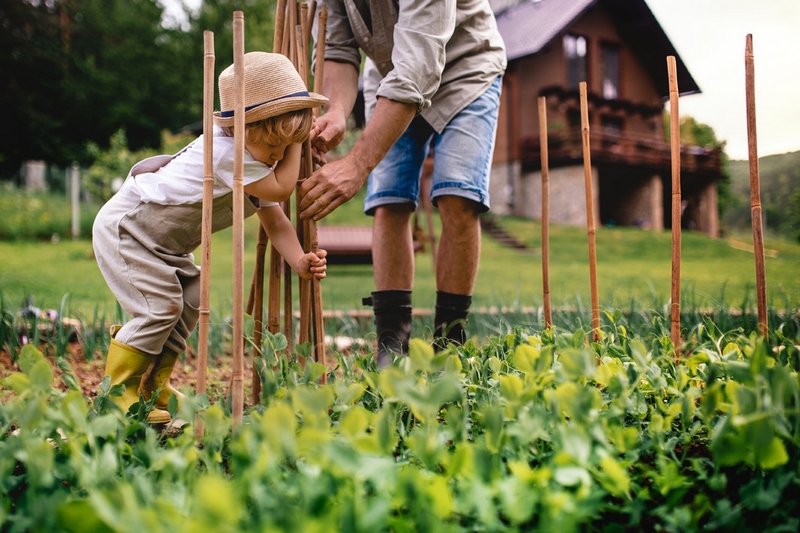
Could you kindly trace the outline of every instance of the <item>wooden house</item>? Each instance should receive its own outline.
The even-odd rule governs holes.
[[[541,174],[538,97],[546,96],[551,223],[586,225],[585,193],[580,114],[579,81],[587,82],[593,176],[594,209],[596,224],[638,226],[660,230],[671,226],[671,150],[664,126],[663,110],[669,96],[667,56],[676,56],[679,92],[683,95],[701,92],[644,0],[492,0],[498,24],[506,44],[509,63],[504,82],[491,182],[492,212],[541,219]],[[718,234],[716,182],[721,176],[721,151],[681,146],[682,226],[714,236]]]

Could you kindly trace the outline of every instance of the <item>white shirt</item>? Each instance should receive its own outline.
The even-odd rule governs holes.
[[[177,154],[166,164],[153,172],[145,172],[137,175],[130,185],[139,195],[143,201],[166,205],[180,205],[202,202],[203,192],[204,157],[203,153],[204,145],[202,134]],[[214,198],[231,193],[233,188],[234,138],[226,135],[221,128],[214,126],[213,154]],[[245,149],[243,167],[243,187],[264,178],[272,172],[272,168],[261,162],[256,160]],[[278,205],[274,202],[266,202],[262,200],[260,206]]]

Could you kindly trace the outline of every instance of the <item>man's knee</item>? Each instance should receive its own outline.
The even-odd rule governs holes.
[[[443,224],[450,222],[454,224],[469,224],[476,223],[481,212],[481,204],[470,199],[458,196],[448,195],[444,195],[439,198],[437,204]]]

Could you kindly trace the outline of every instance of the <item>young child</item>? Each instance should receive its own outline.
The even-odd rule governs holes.
[[[124,384],[127,388],[117,403],[126,412],[142,392],[147,397],[162,388],[148,419],[151,423],[168,423],[167,403],[171,395],[183,396],[170,386],[170,376],[178,355],[186,349],[186,341],[199,320],[199,272],[192,253],[201,243],[204,147],[202,136],[173,156],[155,156],[133,166],[122,188],[100,210],[93,225],[93,246],[100,270],[122,307],[132,318],[113,335],[106,362],[105,374],[111,377],[111,385]],[[257,213],[270,241],[302,279],[326,277],[326,252],[304,253],[293,227],[278,203],[290,197],[295,187],[301,160],[301,144],[308,136],[313,123],[312,109],[328,100],[319,94],[307,92],[303,81],[289,60],[280,54],[253,52],[244,55],[245,100],[245,146],[243,180],[245,195],[245,217]],[[218,84],[222,111],[215,113],[213,152],[213,232],[232,226],[233,163],[234,159],[233,126],[234,71],[231,65],[220,74]]]

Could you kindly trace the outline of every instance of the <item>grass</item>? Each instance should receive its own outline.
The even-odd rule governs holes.
[[[37,307],[58,309],[65,294],[69,293],[68,308],[72,313],[89,318],[99,311],[108,316],[116,315],[116,303],[97,268],[89,240],[62,240],[58,242],[0,242],[0,290],[8,307],[21,304],[29,295]],[[625,306],[636,300],[637,305],[657,309],[664,308],[670,296],[671,236],[670,231],[654,232],[631,228],[597,228],[597,256],[600,305],[604,307]],[[682,238],[682,307],[729,307],[751,309],[755,307],[754,281],[755,275],[754,256],[737,243],[733,246],[725,239],[713,239],[688,231]],[[495,306],[509,308],[542,306],[541,224],[523,219],[502,216],[500,224],[530,247],[530,252],[518,252],[484,236],[480,266],[473,299],[475,308]],[[588,248],[585,227],[550,226],[550,265],[551,297],[554,306],[589,307]],[[770,240],[765,244],[771,251],[766,260],[769,306],[782,309],[796,308],[800,299],[800,245],[788,241]],[[323,283],[324,309],[339,310],[363,309],[360,300],[374,289],[371,265],[330,265],[328,278]],[[225,309],[230,306],[232,287],[232,251],[231,234],[230,230],[213,235],[211,309]],[[436,286],[430,253],[417,254],[413,302],[416,309],[433,309]],[[358,197],[324,220],[323,224],[370,224],[371,219],[361,214],[361,201]],[[245,223],[245,288],[249,288],[254,263],[257,223],[254,216]],[[748,236],[736,236],[737,241],[747,241]]]

